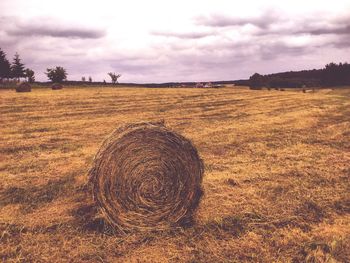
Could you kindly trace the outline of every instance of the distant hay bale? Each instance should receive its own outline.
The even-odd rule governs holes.
[[[262,87],[249,87],[250,90],[262,90]]]
[[[22,82],[21,84],[16,87],[16,92],[31,92],[31,88],[30,84],[26,82]]]
[[[198,154],[196,149],[188,139],[167,129],[162,123],[138,123],[123,126],[117,129],[106,139],[95,157],[93,166],[90,172],[90,181],[92,185],[94,199],[106,220],[119,232],[164,230],[169,228],[188,224],[192,222],[194,212],[197,208],[203,192],[201,186],[204,169],[203,163]]]
[[[53,83],[51,87],[52,89],[53,90],[59,90],[63,89],[63,85],[59,83],[54,83],[54,85]]]

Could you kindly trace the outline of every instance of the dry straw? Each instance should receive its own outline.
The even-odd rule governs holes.
[[[93,193],[94,199],[108,222],[119,232],[164,230],[176,226],[186,225],[192,221],[193,215],[199,203],[202,193],[203,163],[198,154],[196,149],[188,139],[167,129],[162,123],[138,123],[123,126],[117,129],[106,139],[95,157],[93,166],[90,172],[90,181],[93,186]]]

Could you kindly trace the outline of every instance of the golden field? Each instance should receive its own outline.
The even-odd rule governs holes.
[[[314,94],[297,91],[255,91],[242,87],[215,89],[176,89],[76,87],[55,91],[48,89],[35,89],[30,93],[16,93],[12,90],[0,90],[0,259],[4,262],[350,262],[350,88],[317,90]],[[91,209],[91,194],[85,185],[93,158],[104,138],[121,124],[131,122],[164,120],[166,126],[192,140],[205,164],[205,175],[203,183],[205,194],[197,211],[195,224],[189,228],[143,234],[135,233],[124,236],[112,235],[99,216],[87,216]]]

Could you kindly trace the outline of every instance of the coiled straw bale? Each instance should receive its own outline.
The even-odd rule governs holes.
[[[59,90],[63,89],[63,85],[59,83],[55,83],[51,85],[51,89],[54,90]]]
[[[30,84],[26,82],[23,82],[19,84],[16,88],[16,92],[31,92],[31,86]]]
[[[95,157],[93,166],[90,172],[90,180],[92,184],[94,199],[106,220],[119,232],[123,233],[133,231],[147,231],[162,230],[177,226],[185,225],[191,222],[203,192],[201,186],[204,171],[203,163],[198,154],[196,149],[189,140],[178,134],[169,130],[161,123],[137,123],[123,126],[117,129],[106,139]]]

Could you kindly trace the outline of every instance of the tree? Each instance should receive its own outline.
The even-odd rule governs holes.
[[[5,78],[10,78],[11,74],[11,67],[9,62],[6,57],[6,53],[4,52],[0,49],[0,81]]]
[[[324,85],[328,86],[332,86],[349,85],[350,83],[350,64],[346,63],[338,63],[340,64],[333,63],[328,63],[322,71],[322,81]]]
[[[55,83],[61,83],[62,81],[67,79],[67,74],[66,70],[62,67],[58,66],[55,67],[57,68],[48,68],[46,73],[45,73],[50,80]]]
[[[253,88],[257,88],[259,89],[265,85],[266,85],[266,77],[257,73],[256,73],[252,75],[249,80],[250,82],[250,87]]]
[[[118,78],[122,77],[121,76],[121,74],[118,74],[110,72],[110,73],[107,74],[111,77],[111,79],[113,84],[118,83]]]
[[[92,78],[93,77],[89,76],[89,79],[88,79],[90,83],[92,82]]]
[[[23,77],[25,77],[25,68],[23,63],[21,63],[21,58],[20,60],[19,55],[17,52],[14,57],[13,62],[11,66],[11,73],[12,77],[17,79],[18,80]]]
[[[28,80],[29,83],[33,83],[35,80],[34,71],[28,68],[25,70],[25,75]]]
[[[82,80],[83,83],[84,81],[85,83],[86,79],[83,75]]]

